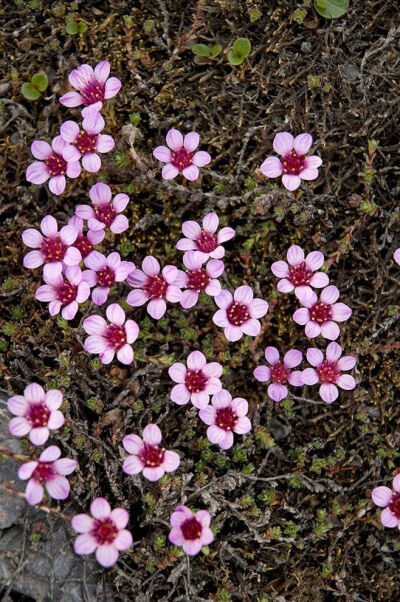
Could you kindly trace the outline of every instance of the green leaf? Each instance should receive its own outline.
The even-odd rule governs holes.
[[[192,46],[192,51],[195,55],[205,57],[210,57],[211,53],[209,47],[204,44],[196,44]]]
[[[231,50],[228,54],[228,61],[233,65],[238,65],[244,62],[245,58],[246,57],[239,57]]]
[[[65,28],[67,33],[71,35],[75,35],[79,32],[78,23],[73,21],[69,21],[71,22],[68,22]]]
[[[26,99],[31,100],[35,100],[39,98],[40,96],[40,92],[30,83],[24,83],[21,88],[21,92]]]
[[[222,48],[220,44],[216,44],[212,46],[210,54],[212,55],[210,56],[214,58],[217,57],[221,52]]]
[[[234,43],[232,49],[233,53],[238,57],[243,58],[243,59],[247,57],[251,49],[251,45],[250,41],[246,38],[238,38]]]
[[[349,0],[314,0],[314,6],[317,12],[322,16],[326,18],[338,18],[344,15],[347,11],[349,7]]]
[[[81,33],[85,33],[88,28],[88,27],[85,22],[80,22],[78,25],[78,32]]]
[[[41,92],[45,91],[48,85],[48,80],[46,75],[42,73],[37,73],[32,76],[31,81],[32,86]]]

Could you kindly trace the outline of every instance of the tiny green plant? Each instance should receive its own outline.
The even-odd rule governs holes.
[[[322,16],[326,18],[330,18],[334,19],[342,16],[348,11],[349,5],[349,0],[314,0],[314,6],[316,11]]]
[[[43,73],[37,73],[32,76],[31,81],[23,84],[21,88],[21,92],[24,97],[29,100],[36,100],[40,97],[42,92],[46,90],[48,85],[48,81],[47,76]]]
[[[233,65],[240,65],[246,59],[249,54],[251,49],[251,45],[250,41],[246,38],[238,38],[233,44],[231,49],[228,54],[228,58],[229,62]]]
[[[210,47],[204,44],[200,43],[192,46],[192,51],[195,55],[211,60],[215,59],[221,52],[222,48],[220,44],[215,44]]]
[[[66,32],[70,35],[75,35],[84,33],[87,29],[87,24],[82,21],[68,21],[65,28]]]

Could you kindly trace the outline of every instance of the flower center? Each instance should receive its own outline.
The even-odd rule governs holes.
[[[80,251],[82,258],[86,258],[93,249],[93,245],[90,242],[87,237],[82,234],[79,234],[74,244],[75,247]]]
[[[36,482],[42,483],[48,481],[52,479],[56,476],[56,471],[53,465],[53,462],[39,462],[32,475],[32,477]]]
[[[321,365],[316,368],[317,374],[321,383],[335,383],[340,375],[340,371],[338,368],[336,363],[331,362],[328,360],[324,360]]]
[[[315,304],[309,310],[311,320],[320,324],[330,321],[332,318],[332,306],[319,301]]]
[[[247,306],[242,303],[236,302],[232,302],[227,309],[227,316],[228,320],[232,325],[237,326],[241,326],[250,319],[249,311]]]
[[[111,287],[115,282],[115,274],[113,270],[108,266],[103,266],[97,273],[97,284],[101,287]]]
[[[168,286],[168,284],[162,276],[156,275],[157,276],[148,276],[142,287],[144,291],[148,292],[149,299],[160,299],[165,297]]]
[[[206,387],[208,381],[208,377],[200,370],[192,370],[188,369],[185,376],[185,385],[190,392],[191,393],[198,393],[204,391]]]
[[[213,233],[206,231],[202,230],[196,239],[196,244],[199,251],[206,253],[210,253],[216,249],[218,245],[217,238]]]
[[[308,267],[304,261],[300,264],[295,266],[291,266],[289,269],[289,274],[287,277],[290,282],[296,287],[301,286],[308,285],[312,277],[312,271]]]
[[[111,348],[115,350],[119,350],[127,341],[126,333],[124,325],[110,324],[103,335],[107,340]]]
[[[67,282],[65,282],[60,286],[56,290],[57,299],[63,304],[68,304],[75,300],[77,295],[77,286]]]
[[[50,156],[46,158],[44,162],[48,169],[50,176],[65,175],[67,168],[67,163],[65,159],[59,154],[53,151]]]
[[[93,104],[99,101],[104,101],[105,85],[100,83],[94,78],[87,83],[85,87],[79,90],[80,93],[86,106]]]
[[[198,293],[205,290],[211,279],[207,273],[205,268],[200,268],[196,270],[190,270],[186,271],[187,279],[187,288],[193,289]]]
[[[157,445],[153,445],[145,443],[143,448],[140,450],[139,455],[140,460],[144,463],[146,467],[158,467],[163,464],[165,454],[165,450]]]
[[[25,416],[27,420],[34,428],[47,426],[49,415],[50,417],[50,411],[47,407],[44,402],[30,403],[29,407]]]
[[[238,417],[235,411],[229,406],[227,407],[219,408],[216,412],[215,423],[218,427],[227,431],[232,431],[237,423]]]
[[[73,143],[74,145],[79,151],[83,155],[95,152],[97,143],[97,135],[81,130]]]
[[[305,160],[305,156],[297,153],[295,150],[290,151],[290,152],[283,156],[282,161],[283,169],[284,173],[286,173],[294,175],[298,175],[305,167],[306,162]]]
[[[111,544],[117,536],[118,530],[114,522],[111,518],[107,517],[108,518],[96,519],[94,520],[92,529],[90,533],[95,539],[99,546],[100,545]]]
[[[112,225],[116,216],[116,211],[110,203],[104,203],[100,205],[94,205],[93,209],[97,219],[101,222],[108,226]]]
[[[390,511],[393,513],[396,518],[400,520],[400,494],[395,492],[394,492],[391,500],[389,506]]]
[[[187,540],[194,540],[198,539],[201,535],[202,531],[202,527],[200,522],[194,517],[190,518],[191,519],[186,519],[182,524],[180,528],[184,538]]]
[[[192,165],[192,158],[193,154],[190,151],[186,150],[184,146],[177,150],[171,151],[171,163],[181,171],[186,168]]]
[[[52,238],[44,238],[41,244],[40,250],[43,257],[47,262],[61,261],[64,257],[67,246],[64,244],[59,236]]]
[[[278,362],[271,367],[271,380],[275,383],[280,383],[278,384],[286,383],[290,374],[290,372],[284,365],[283,366],[279,360]]]

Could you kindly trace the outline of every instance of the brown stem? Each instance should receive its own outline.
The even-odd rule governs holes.
[[[49,514],[52,514],[69,522],[71,521],[71,516],[62,513],[53,508],[40,504],[35,505],[36,508],[45,512]],[[15,490],[9,482],[1,482],[0,486],[4,488],[12,494],[20,498],[25,499],[25,493],[21,491]]]

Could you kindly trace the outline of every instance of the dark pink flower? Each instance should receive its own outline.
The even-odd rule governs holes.
[[[68,143],[72,144],[78,151],[84,168],[89,172],[94,173],[98,172],[101,167],[101,159],[97,153],[108,153],[115,147],[114,139],[109,135],[104,135],[99,133],[104,129],[105,123],[103,117],[97,112],[93,112],[83,119],[82,128],[75,122],[71,120],[64,122],[60,128],[60,133],[63,139]]]
[[[216,303],[220,309],[213,315],[213,320],[216,325],[224,328],[225,337],[230,341],[238,341],[244,334],[252,336],[256,336],[260,333],[261,325],[258,319],[264,316],[268,310],[268,302],[258,298],[253,299],[253,290],[248,286],[244,285],[237,288],[233,296],[228,290],[222,290],[220,294],[214,298]]]
[[[224,264],[221,260],[213,259],[207,262],[205,266],[201,265],[207,260],[207,255],[199,252],[189,251],[183,256],[183,262],[187,268],[186,272],[179,270],[175,284],[180,287],[186,287],[186,290],[182,293],[181,304],[183,308],[187,309],[193,307],[198,301],[199,294],[203,292],[210,296],[215,297],[221,293],[221,285],[217,278],[222,275],[224,268]]]
[[[107,500],[100,497],[93,501],[90,508],[91,516],[86,514],[79,514],[74,516],[71,521],[71,525],[74,530],[80,534],[76,539],[74,543],[74,550],[77,555],[87,555],[96,552],[96,560],[102,566],[107,568],[113,565],[117,562],[119,556],[119,552],[127,550],[132,544],[132,534],[125,528],[129,521],[129,513],[125,510],[121,508],[116,508],[112,510]]]
[[[64,476],[71,474],[76,468],[77,462],[69,458],[60,458],[61,452],[58,446],[52,445],[45,449],[41,454],[38,461],[30,461],[21,465],[18,472],[18,476],[21,480],[25,480],[29,479],[26,489],[26,500],[31,506],[39,503],[43,500],[44,491],[43,487],[45,487],[49,496],[54,499],[61,500],[68,498],[70,490],[70,486],[68,481]]]
[[[38,140],[33,142],[31,146],[31,151],[34,157],[39,160],[29,165],[26,172],[26,177],[27,181],[35,184],[41,184],[50,179],[49,184],[50,191],[56,195],[60,195],[64,191],[66,184],[65,174],[70,178],[75,178],[79,176],[81,171],[81,167],[79,161],[80,155],[77,149],[73,146],[65,141],[61,136],[57,136],[52,141],[50,146],[47,142]]]
[[[120,215],[125,209],[129,201],[128,195],[121,193],[117,194],[111,202],[112,192],[108,185],[99,182],[90,188],[89,195],[94,207],[87,205],[79,205],[76,209],[76,215],[87,221],[89,230],[98,231],[103,231],[103,236],[99,242],[103,241],[105,228],[108,226],[113,233],[119,234],[128,229],[129,225],[128,219],[124,215]]]
[[[160,146],[154,149],[153,154],[156,158],[167,164],[163,167],[162,174],[163,179],[174,179],[179,172],[187,179],[191,181],[197,180],[199,176],[199,167],[204,166],[211,162],[211,157],[207,152],[203,151],[194,152],[199,143],[199,134],[195,132],[190,132],[183,137],[180,131],[172,129],[167,132],[166,140],[168,147]]]
[[[109,77],[110,69],[110,65],[108,61],[102,61],[93,69],[90,65],[84,64],[71,71],[68,78],[70,84],[79,92],[68,92],[60,98],[60,102],[64,105],[70,107],[75,107],[83,104],[87,107],[90,106],[97,110],[101,110],[103,101],[113,97],[118,93],[122,85],[120,80],[115,77]]]
[[[317,155],[306,156],[313,142],[312,136],[308,133],[304,133],[294,138],[289,132],[282,132],[275,135],[273,142],[273,147],[276,153],[280,155],[281,159],[274,156],[269,156],[263,163],[260,168],[263,174],[269,178],[274,178],[278,177],[282,174],[282,182],[286,189],[292,191],[298,189],[302,180],[315,180],[318,176],[318,167],[322,164],[322,160]]]
[[[142,270],[136,268],[128,275],[127,280],[128,284],[136,289],[127,294],[127,303],[134,307],[141,306],[148,301],[147,310],[150,316],[157,320],[161,318],[165,313],[166,309],[166,300],[173,303],[179,302],[183,296],[179,286],[176,282],[178,271],[176,267],[171,265],[164,266],[162,272],[158,260],[152,256],[147,256],[142,263]]]
[[[398,527],[400,530],[400,474],[397,474],[394,478],[392,484],[392,490],[385,486],[381,486],[377,487],[372,490],[372,497],[373,501],[377,506],[385,508],[381,514],[380,519],[383,525],[389,528]]]
[[[204,354],[198,351],[194,351],[187,356],[187,365],[180,363],[174,363],[168,370],[171,379],[178,384],[173,387],[170,396],[171,400],[179,405],[183,405],[191,401],[194,406],[200,409],[204,408],[209,402],[210,395],[214,394],[221,390],[222,386],[221,382],[219,378],[222,373],[222,366],[216,362],[207,363]]]
[[[48,439],[50,434],[50,430],[58,430],[64,423],[64,415],[59,409],[63,399],[61,391],[55,389],[49,390],[46,394],[42,387],[36,383],[32,383],[24,389],[24,395],[16,395],[9,398],[8,403],[8,410],[17,417],[10,420],[9,429],[11,434],[16,437],[22,437],[29,434],[29,438],[32,444],[37,445],[43,445]]]
[[[224,227],[217,233],[219,222],[219,218],[215,212],[211,212],[204,217],[202,223],[202,228],[197,222],[191,221],[185,221],[182,225],[182,231],[186,238],[180,239],[176,245],[176,248],[183,251],[188,251],[192,250],[207,255],[207,258],[220,259],[224,256],[225,250],[222,244],[235,236],[235,231],[229,227]]]
[[[310,285],[317,288],[325,288],[329,283],[329,278],[324,272],[315,272],[324,264],[324,255],[319,251],[312,251],[305,257],[303,249],[297,245],[293,245],[288,249],[287,256],[288,263],[282,261],[278,261],[272,264],[271,269],[275,276],[281,278],[277,286],[278,291],[282,293],[287,293],[294,290],[296,295],[300,289],[310,288]]]
[[[339,297],[339,291],[336,286],[330,285],[322,290],[319,301],[316,294],[308,288],[299,288],[296,295],[304,307],[300,308],[292,315],[295,322],[301,325],[305,325],[305,333],[308,338],[315,338],[320,334],[325,338],[331,340],[337,339],[340,333],[339,326],[335,323],[348,320],[352,314],[352,310],[344,303],[335,303]]]
[[[290,383],[293,386],[303,386],[302,376],[302,372],[298,370],[292,372],[292,369],[300,365],[302,361],[302,353],[296,349],[292,349],[287,352],[283,359],[283,364],[280,360],[279,350],[272,346],[265,347],[265,358],[271,367],[264,365],[258,366],[252,373],[258,381],[263,382],[272,381],[268,388],[268,396],[277,403],[288,396],[288,389],[286,383]]]
[[[109,364],[113,359],[116,352],[118,361],[124,364],[128,365],[133,362],[134,356],[132,345],[137,338],[139,333],[139,327],[135,321],[131,320],[125,321],[125,313],[119,304],[114,303],[108,306],[106,310],[106,315],[109,323],[99,315],[93,315],[85,319],[82,325],[86,333],[90,335],[85,341],[84,346],[85,351],[89,353],[99,354],[100,361],[104,364]]]
[[[42,219],[40,226],[41,232],[35,229],[30,228],[22,232],[22,239],[25,245],[36,250],[29,252],[24,256],[23,265],[29,269],[36,268],[45,263],[51,263],[62,267],[62,263],[67,266],[78,265],[82,258],[80,251],[76,246],[72,246],[76,241],[78,233],[76,229],[73,225],[64,226],[59,232],[57,222],[50,214]]]
[[[142,434],[143,438],[133,434],[128,435],[123,438],[123,444],[124,448],[130,455],[124,460],[123,467],[123,471],[129,475],[133,475],[142,472],[144,477],[151,481],[156,481],[163,477],[166,472],[173,472],[179,467],[180,461],[180,457],[176,452],[167,450],[160,446],[162,435],[158,426],[154,424],[149,424],[143,430]]]
[[[82,280],[87,283],[91,287],[95,287],[92,292],[92,299],[95,304],[99,306],[103,305],[107,300],[111,287],[117,282],[121,282],[125,281],[128,275],[135,267],[132,262],[122,261],[118,252],[113,252],[106,257],[97,251],[93,251],[84,261],[85,265],[90,269],[83,271]]]
[[[210,528],[211,517],[209,512],[202,510],[195,513],[185,506],[177,506],[170,518],[170,523],[172,528],[169,534],[169,541],[175,545],[182,547],[185,553],[191,556],[195,555],[200,551],[202,547],[208,545],[213,542],[214,536]]]
[[[233,433],[242,434],[248,433],[251,429],[251,422],[247,416],[248,410],[248,401],[242,398],[232,398],[231,394],[225,389],[222,389],[212,396],[211,403],[199,411],[199,416],[203,422],[210,426],[207,430],[207,436],[210,442],[218,445],[225,450],[232,447],[234,440]]]
[[[75,215],[68,220],[68,225],[73,226],[77,233],[77,237],[74,243],[74,245],[80,252],[83,260],[93,251],[93,247],[98,244],[103,240],[104,236],[104,231],[102,230],[94,231],[89,229],[86,235],[83,234],[83,223],[84,225],[83,219]]]
[[[342,374],[344,371],[351,370],[356,365],[356,358],[349,356],[342,356],[342,347],[335,342],[331,342],[326,349],[326,360],[322,351],[316,348],[309,348],[307,351],[307,360],[315,368],[306,368],[302,373],[303,384],[310,385],[321,383],[319,391],[320,397],[327,403],[331,403],[337,399],[339,393],[337,386],[346,390],[353,390],[356,385],[355,380],[352,375]]]
[[[400,265],[400,248],[398,249],[394,252],[394,253],[393,257],[397,264]]]
[[[61,312],[62,317],[66,320],[72,320],[77,313],[79,304],[85,302],[90,295],[90,288],[88,284],[82,281],[82,272],[79,266],[70,266],[65,269],[65,280],[62,273],[62,269],[60,264],[47,264],[44,269],[43,274],[43,278],[46,284],[39,287],[35,294],[35,298],[43,302],[49,302],[49,313],[53,316]]]

